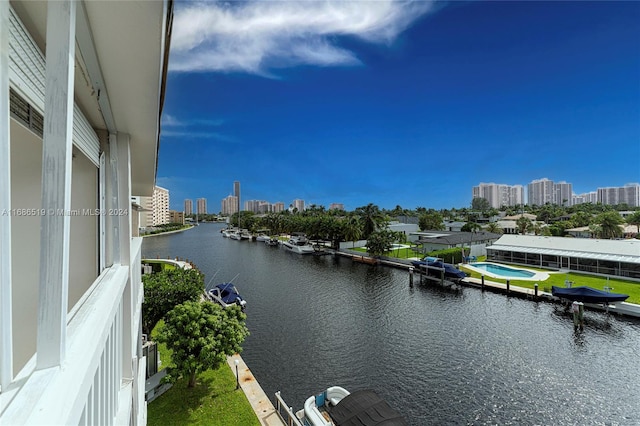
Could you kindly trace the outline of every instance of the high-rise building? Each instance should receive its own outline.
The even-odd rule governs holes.
[[[230,195],[223,199],[221,203],[221,211],[222,215],[226,216],[230,216],[238,212],[238,202],[237,197],[233,196],[234,195]]]
[[[596,203],[598,202],[597,191],[594,191],[590,192],[577,195],[573,195],[572,200],[573,198],[572,205],[587,203],[597,204]]]
[[[198,198],[197,201],[197,214],[202,215],[207,214],[207,202],[206,198]]]
[[[492,208],[499,208],[503,206],[514,206],[523,204],[524,200],[524,187],[521,185],[512,185],[489,183],[480,183],[479,185],[472,188],[472,198],[485,198],[489,203]]]
[[[305,210],[305,204],[304,200],[300,199],[295,199],[292,204],[291,207],[299,212],[301,212]]]
[[[192,215],[193,213],[193,203],[191,199],[185,199],[184,204],[184,215],[187,216]]]
[[[609,205],[626,204],[630,207],[640,207],[640,184],[636,183],[629,183],[621,187],[613,187],[597,188],[597,199],[600,203]]]
[[[342,203],[331,203],[329,209],[330,210],[344,210],[344,204]]]
[[[569,206],[573,205],[573,193],[572,184],[562,181],[554,184],[554,198],[553,203],[562,206]]]
[[[278,213],[284,211],[285,209],[285,204],[282,202],[277,202],[273,204],[273,211],[274,213]]]
[[[152,200],[152,225],[155,226],[170,223],[169,206],[169,190],[155,185]]]
[[[527,190],[528,188],[527,195],[528,199],[527,204],[532,205],[536,205],[541,206],[548,203],[552,205],[554,197],[554,182],[546,178],[541,179],[532,181],[528,185]]]
[[[238,181],[234,181],[234,194],[233,194],[237,199],[237,207],[236,211],[239,212],[240,210],[240,201],[241,197],[240,192],[240,182]]]

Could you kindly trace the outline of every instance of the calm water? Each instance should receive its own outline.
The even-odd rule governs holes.
[[[395,408],[405,413],[411,425],[454,424],[493,424],[514,425],[601,424],[640,425],[640,322],[587,311],[585,331],[575,335],[571,319],[556,309],[556,305],[516,299],[471,288],[454,292],[419,286],[410,289],[407,271],[358,264],[333,256],[301,256],[259,243],[222,238],[219,224],[206,224],[179,234],[147,238],[143,245],[143,257],[188,257],[215,283],[232,280],[247,300],[247,324],[251,333],[245,342],[242,356],[270,398],[277,390],[296,411],[307,397],[330,386],[339,385],[351,390],[373,388]]]

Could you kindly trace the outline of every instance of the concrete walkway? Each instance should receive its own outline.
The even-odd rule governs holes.
[[[241,388],[246,396],[262,426],[286,426],[280,417],[271,401],[267,396],[239,354],[227,357],[227,362],[234,375],[236,374],[236,360],[238,360],[238,376]]]

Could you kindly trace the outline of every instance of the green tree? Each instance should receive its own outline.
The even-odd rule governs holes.
[[[352,215],[346,219],[343,224],[343,230],[346,241],[353,241],[352,247],[355,247],[355,242],[361,238],[363,230],[361,221],[359,216],[355,215]]]
[[[526,234],[532,227],[532,221],[528,218],[524,216],[522,216],[516,220],[516,225],[520,234]]]
[[[461,227],[461,231],[464,232],[475,232],[480,231],[481,227],[478,223],[470,221]]]
[[[372,232],[367,240],[367,252],[373,256],[380,256],[389,251],[396,240],[397,237],[396,232],[386,229]]]
[[[421,231],[428,230],[444,230],[445,228],[442,215],[434,210],[431,210],[425,213],[424,213],[419,216],[419,227]]]
[[[480,197],[477,197],[472,199],[471,206],[472,210],[477,211],[479,211],[483,213],[487,211],[491,208],[491,206],[488,200],[484,198]]]
[[[378,206],[370,203],[367,206],[356,208],[355,213],[359,215],[363,223],[363,233],[362,237],[366,239],[376,230],[383,227],[383,225],[386,225],[386,219],[380,210]]]
[[[486,230],[489,232],[497,234],[501,234],[504,232],[502,228],[495,222],[491,222],[487,225]]]
[[[635,211],[634,213],[627,217],[626,222],[630,225],[635,225],[637,228],[637,232],[640,233],[640,211]]]
[[[166,270],[159,272],[142,276],[144,291],[144,302],[142,305],[142,324],[143,332],[149,335],[158,322],[172,309],[176,306],[185,302],[199,300],[205,288],[204,283],[204,276],[198,269],[184,269],[179,268],[171,270]]]
[[[620,237],[622,234],[622,230],[619,225],[623,224],[623,220],[619,213],[615,211],[609,211],[599,214],[595,219],[595,224],[597,225],[596,232],[598,237],[608,239]]]
[[[225,362],[227,356],[241,352],[241,346],[249,332],[245,324],[246,316],[236,304],[224,309],[220,305],[205,301],[201,302],[190,301],[177,306],[166,315],[165,325],[159,333],[158,339],[161,343],[165,343],[172,352],[172,361],[175,366],[170,369],[171,378],[175,380],[180,375],[188,378],[188,387],[194,387],[196,382],[196,374],[209,369],[216,369]]]

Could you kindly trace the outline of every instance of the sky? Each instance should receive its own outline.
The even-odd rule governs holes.
[[[640,2],[534,1],[405,2],[395,1],[266,1],[176,2],[158,162],[157,184],[170,190],[170,208],[182,211],[185,199],[207,198],[208,213],[219,213],[222,199],[233,194],[233,181],[241,182],[241,201],[260,200],[290,204],[296,199],[327,208],[332,203],[342,203],[348,211],[372,203],[382,208],[463,208],[471,205],[472,188],[482,182],[525,186],[533,180],[544,178],[572,183],[575,194],[640,181]]]

